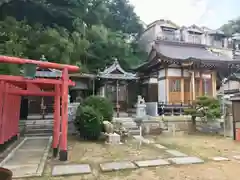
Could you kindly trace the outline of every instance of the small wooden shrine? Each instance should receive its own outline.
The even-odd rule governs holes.
[[[49,96],[50,97],[33,96],[29,96],[27,97],[23,97],[22,99],[22,103],[21,107],[23,106],[23,108],[21,108],[21,117],[24,119],[27,119],[27,117],[29,114],[34,115],[41,115],[43,119],[46,113],[47,115],[48,113],[52,114],[54,111],[53,107],[54,105],[54,98]],[[36,67],[35,76],[35,77],[39,78],[52,79],[57,79],[55,80],[61,79],[62,75],[62,71],[57,69],[50,68],[46,68]],[[47,61],[43,55],[40,59],[40,61],[44,62],[48,62]],[[24,72],[25,71],[21,71],[23,75]]]
[[[136,102],[137,97],[136,90],[136,81],[138,78],[135,73],[126,72],[120,65],[117,59],[115,59],[113,64],[109,67],[105,68],[105,70],[97,74],[97,79],[99,82],[99,95],[109,98],[116,106],[116,111],[118,115],[120,111],[124,111],[126,112],[128,108],[132,108],[133,106]]]

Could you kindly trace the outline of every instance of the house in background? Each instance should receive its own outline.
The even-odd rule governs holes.
[[[209,28],[205,27],[200,27],[196,25],[193,25],[188,27],[176,25],[176,24],[169,20],[160,19],[148,25],[144,32],[142,34],[139,41],[140,46],[148,52],[150,52],[155,40],[177,41],[194,44],[202,44],[212,48],[214,50],[229,56],[230,58],[232,55],[232,51],[233,41],[232,37],[227,37],[222,31],[218,30],[213,30]]]
[[[237,53],[238,44],[240,44],[240,37],[238,42],[236,37],[227,37],[221,30],[213,30],[206,27],[201,27],[194,25],[187,27],[180,27],[171,21],[165,20],[159,20],[149,24],[140,38],[139,45],[149,53],[149,56],[147,61],[135,69],[138,73],[140,80],[146,84],[142,88],[142,93],[148,102],[162,103],[166,105],[176,104],[188,104],[195,100],[197,96],[207,95],[210,96],[217,96],[217,89],[221,86],[222,79],[229,76],[229,68],[232,72],[236,72],[240,63]]]

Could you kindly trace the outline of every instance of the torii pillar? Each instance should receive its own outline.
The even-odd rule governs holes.
[[[62,86],[61,90],[62,96],[61,103],[62,101],[61,114],[61,134],[60,145],[59,160],[61,161],[65,161],[68,159],[67,146],[67,139],[68,121],[68,83],[69,79],[68,70],[67,68],[64,68],[62,74]]]

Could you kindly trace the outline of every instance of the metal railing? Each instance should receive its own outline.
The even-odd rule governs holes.
[[[184,115],[184,109],[189,108],[191,104],[191,102],[190,100],[188,104],[180,103],[174,103],[176,104],[170,103],[158,103],[158,115],[164,115],[173,116],[177,116]]]

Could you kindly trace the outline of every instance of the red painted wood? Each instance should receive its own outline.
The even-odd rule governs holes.
[[[16,105],[15,118],[16,127],[15,125],[16,129],[15,132],[17,133],[14,133],[18,135],[19,133],[19,123],[20,115],[21,101],[21,96],[15,96],[16,100],[15,98]]]
[[[1,80],[4,81],[17,82],[24,83],[28,83],[43,84],[47,84],[51,85],[58,84],[62,84],[62,81],[60,80],[53,79],[39,78],[31,79],[27,79],[21,76],[14,76],[4,75],[0,75],[0,82]],[[68,83],[69,86],[75,86],[75,83],[73,81],[69,80]]]
[[[41,89],[38,85],[30,83],[27,83],[27,90],[29,90],[37,92],[41,92]]]
[[[3,97],[4,93],[3,95],[4,87],[4,81],[0,81],[0,144],[3,144],[4,143],[3,128],[4,128],[3,125],[3,120],[2,116],[3,112]]]
[[[67,151],[67,139],[68,121],[68,83],[69,79],[68,74],[68,70],[69,69],[65,68],[62,73],[62,82],[63,80],[62,87],[62,105],[61,112],[62,116],[61,125],[61,135],[60,146],[60,150]]]
[[[1,97],[0,104],[1,107],[0,107],[2,111],[0,111],[1,116],[0,121],[1,126],[0,135],[0,144],[3,144],[9,140],[14,136],[18,135],[18,126],[20,114],[21,97],[18,95],[13,95],[8,93],[9,91],[19,89],[8,83],[4,83],[3,81],[1,82],[0,83],[0,87],[1,91],[0,93]]]
[[[61,130],[60,149],[67,152],[67,140],[68,118],[68,86],[75,86],[75,83],[69,80],[68,72],[78,71],[79,67],[75,66],[52,63],[32,60],[28,59],[22,59],[14,57],[0,56],[0,63],[24,64],[29,63],[38,65],[38,67],[43,68],[50,68],[63,70],[62,77],[60,80],[52,79],[37,78],[33,79],[27,79],[21,76],[0,75],[0,145],[7,141],[14,136],[18,134],[18,126],[20,113],[21,99],[21,95],[48,96],[55,96],[55,102],[54,125],[54,138],[53,147],[57,147],[59,141],[60,129],[60,123],[61,125]],[[49,92],[39,91],[39,89],[53,89],[55,86],[55,92]],[[60,107],[60,98],[62,98],[62,107]],[[60,117],[60,109],[62,112],[62,117]],[[27,90],[24,89],[27,88]]]
[[[7,125],[7,120],[9,111],[8,107],[9,109],[9,100],[8,102],[9,95],[5,92],[7,92],[9,88],[9,84],[7,82],[4,87],[3,100],[2,98],[3,103],[3,107],[2,122],[2,128],[3,126],[2,130],[3,138],[3,143],[7,141],[8,139],[7,134],[9,130],[8,128],[10,127]]]
[[[55,85],[55,97],[54,101],[55,99],[54,106],[54,129],[53,142],[52,147],[54,148],[58,148],[60,135],[60,124],[61,118],[60,113],[61,107],[60,103],[61,105],[61,96],[60,85]]]
[[[12,89],[7,93],[15,95],[30,96],[55,96],[55,92],[47,92],[41,91],[43,92],[37,92],[29,90],[21,90],[23,89],[16,90]]]
[[[39,66],[37,67],[44,68],[48,68],[64,70],[62,69],[67,68],[68,72],[76,72],[80,70],[81,69],[77,66],[70,65],[64,64],[60,64],[48,62],[34,60],[28,59],[24,59],[16,57],[2,56],[0,56],[0,62],[3,63],[20,64],[27,64],[25,63],[35,64]]]

